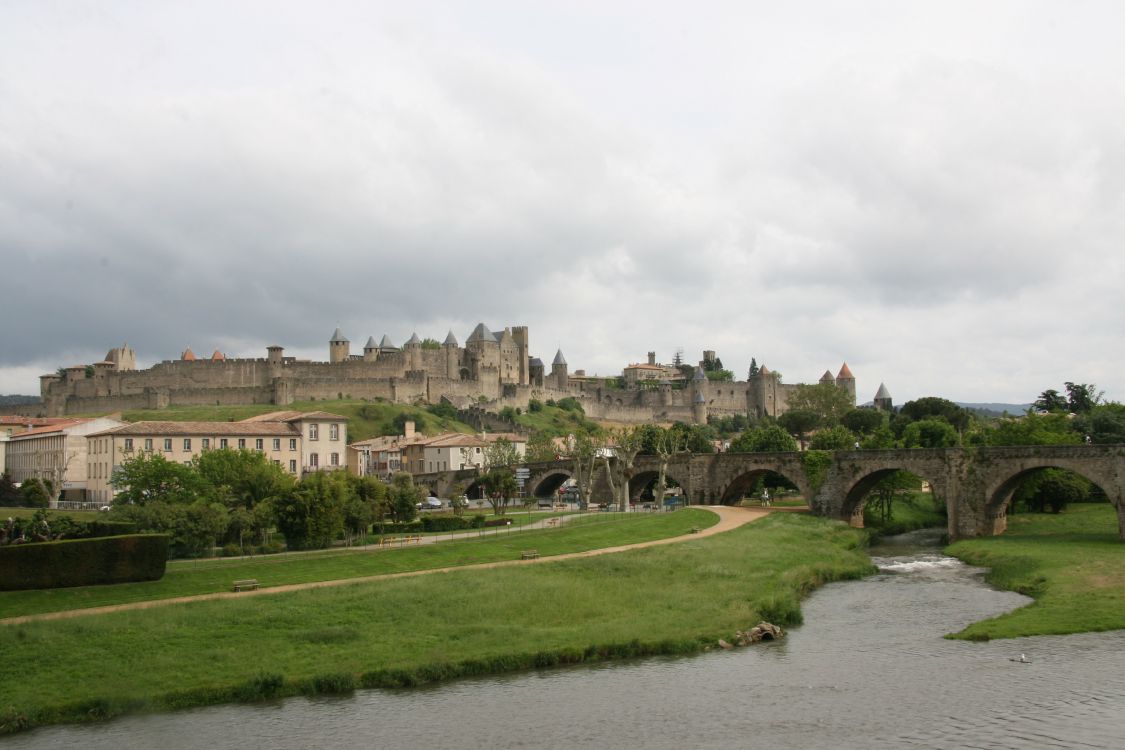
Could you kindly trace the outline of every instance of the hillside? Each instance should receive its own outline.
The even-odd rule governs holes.
[[[403,421],[413,420],[417,432],[430,435],[446,432],[474,433],[474,428],[450,416],[440,416],[425,407],[344,399],[345,400],[295,402],[283,407],[269,404],[226,406],[175,406],[157,410],[130,410],[122,413],[121,419],[131,422],[153,420],[194,421],[235,421],[281,409],[289,411],[325,411],[348,417],[348,442],[353,442],[381,435],[402,434]]]

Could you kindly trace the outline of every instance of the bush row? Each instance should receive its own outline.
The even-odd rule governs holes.
[[[164,575],[168,552],[168,539],[166,535],[145,534],[24,544],[0,547],[0,590],[41,589],[128,582],[160,579]]]
[[[498,519],[486,522],[484,515],[475,514],[471,516],[425,516],[418,521],[407,523],[397,523],[391,522],[375,523],[372,528],[374,534],[410,534],[414,533],[452,531],[479,528],[487,526],[505,525],[508,521]]]

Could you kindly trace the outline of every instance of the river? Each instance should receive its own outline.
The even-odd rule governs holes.
[[[974,643],[945,640],[941,636],[967,624],[1026,604],[1025,596],[988,589],[979,570],[938,554],[935,537],[915,532],[870,551],[881,572],[865,580],[827,585],[804,602],[805,623],[779,642],[682,658],[663,658],[462,681],[436,688],[396,692],[363,691],[341,698],[297,698],[261,705],[226,706],[120,719],[102,725],[45,728],[0,741],[3,748],[159,748],[163,750],[229,748],[459,748],[693,748],[1119,748],[1125,745],[1125,631]],[[1023,652],[1031,663],[1014,662]]]

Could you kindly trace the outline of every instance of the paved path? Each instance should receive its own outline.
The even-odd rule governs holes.
[[[482,563],[305,583],[283,585],[242,592],[220,592],[45,613],[0,619],[0,625],[10,625],[97,615],[113,612],[147,609],[189,602],[229,599],[243,599],[255,596],[265,596],[301,590],[332,587],[464,570],[475,570],[547,563],[556,561],[615,553],[635,549],[671,544],[710,536],[728,531],[768,515],[770,509],[720,506],[691,506],[713,512],[720,517],[717,523],[696,533],[637,543],[544,557],[530,560],[512,560]]]

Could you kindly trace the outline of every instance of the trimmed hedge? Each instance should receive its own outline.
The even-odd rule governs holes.
[[[0,590],[42,589],[151,580],[163,578],[168,554],[169,536],[161,534],[132,535],[25,544],[0,547]]]

